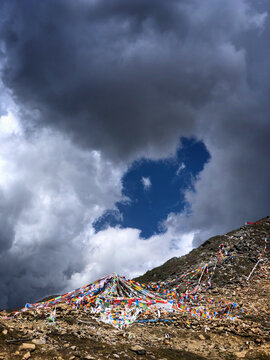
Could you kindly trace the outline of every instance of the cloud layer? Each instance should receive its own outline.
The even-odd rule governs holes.
[[[219,1],[172,1],[168,4],[161,0],[137,1],[112,0],[109,5],[106,0],[78,2],[58,0],[45,2],[41,5],[34,2],[8,1],[2,4],[2,31],[6,61],[3,74],[6,85],[11,88],[18,101],[25,107],[39,111],[39,123],[56,127],[67,132],[81,145],[93,147],[115,157],[129,159],[137,155],[161,156],[175,149],[180,135],[195,135],[197,126],[197,110],[212,101],[218,101],[238,91],[246,82],[246,67],[245,48],[236,44],[240,35],[263,28],[265,13],[257,13],[243,1],[228,0],[221,8]]]
[[[11,121],[4,117],[0,122],[1,137],[0,160],[0,270],[2,275],[0,289],[2,295],[0,306],[13,306],[28,300],[44,295],[44,291],[51,292],[58,291],[64,287],[74,272],[82,270],[85,265],[85,254],[89,251],[89,239],[93,231],[90,224],[106,209],[112,207],[117,200],[121,200],[121,179],[123,168],[103,159],[101,154],[96,151],[83,151],[77,148],[64,136],[54,131],[44,129],[37,135],[30,140],[17,127],[15,132]]]
[[[268,1],[257,2],[228,0],[187,1],[139,0],[93,0],[89,1],[51,0],[42,2],[9,0],[0,2],[1,63],[0,110],[1,121],[0,130],[0,269],[3,276],[0,286],[2,296],[0,306],[12,306],[24,300],[70,286],[113,269],[133,275],[170,257],[190,249],[190,234],[196,233],[193,244],[197,245],[207,237],[240,225],[247,219],[257,218],[269,214],[270,182],[270,163],[267,157],[270,152],[269,67],[270,63]],[[115,202],[121,200],[121,178],[132,160],[144,157],[155,159],[174,154],[180,136],[194,136],[203,141],[211,155],[211,160],[194,183],[195,192],[186,192],[187,209],[181,214],[170,214],[166,222],[167,232],[143,242],[138,229],[110,228],[95,235],[91,225],[106,209],[113,209]],[[124,255],[130,247],[134,249],[129,262]],[[107,255],[118,247],[113,256]],[[151,261],[152,250],[156,259]]]

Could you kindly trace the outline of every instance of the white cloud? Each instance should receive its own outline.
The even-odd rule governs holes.
[[[180,174],[182,171],[183,170],[186,168],[186,165],[182,162],[179,167],[176,173],[177,176],[180,175]]]
[[[152,268],[161,264],[174,256],[180,256],[191,250],[194,233],[174,233],[172,226],[166,233],[153,236],[146,240],[141,239],[139,229],[129,228],[122,229],[118,228],[108,228],[92,236],[89,243],[89,248],[86,255],[88,265],[80,272],[73,274],[66,290],[72,289],[87,283],[112,272],[116,272],[129,278],[137,276]]]
[[[142,177],[141,181],[143,185],[144,189],[145,190],[149,190],[151,188],[152,184],[150,178],[151,177]]]
[[[0,306],[11,306],[23,301],[30,300],[32,296],[44,295],[44,291],[60,291],[73,273],[83,268],[88,260],[85,256],[89,248],[91,236],[94,232],[90,224],[107,209],[113,207],[116,201],[122,201],[121,192],[122,188],[121,179],[126,168],[122,165],[117,166],[104,158],[100,152],[79,149],[66,137],[55,131],[44,129],[33,137],[26,136],[20,129],[19,122],[15,115],[10,112],[0,118],[0,136],[1,140],[0,155],[0,270],[2,274],[0,289],[1,293],[6,295],[4,304],[2,299]]]
[[[14,114],[10,111],[9,110],[7,114],[0,117],[0,138],[11,134],[17,134],[21,132],[21,127]]]

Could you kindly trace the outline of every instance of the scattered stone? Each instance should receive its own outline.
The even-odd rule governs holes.
[[[22,360],[28,360],[31,356],[31,354],[29,350],[26,354],[25,352],[25,354],[22,358]]]
[[[24,343],[20,345],[19,350],[25,350],[34,351],[36,349],[36,345],[34,344],[28,343]]]
[[[46,339],[44,338],[41,338],[37,339],[33,339],[32,342],[37,345],[42,345],[46,344]]]
[[[243,351],[239,352],[235,352],[234,354],[237,358],[242,359],[240,358],[245,358],[247,351]]]
[[[139,355],[144,355],[146,354],[146,350],[142,347],[140,345],[136,345],[134,346],[129,349]]]
[[[4,329],[2,332],[3,335],[7,335],[8,332],[7,329]]]

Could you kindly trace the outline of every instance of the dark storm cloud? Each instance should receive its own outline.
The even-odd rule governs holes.
[[[71,134],[76,141],[84,145],[101,149],[109,154],[123,158],[138,152],[149,151],[150,155],[174,149],[179,137],[179,130],[184,135],[194,134],[195,128],[194,110],[209,102],[218,90],[223,96],[237,88],[242,79],[245,68],[241,52],[229,47],[230,40],[246,26],[244,17],[246,9],[241,1],[237,5],[229,1],[220,9],[218,1],[207,1],[204,6],[197,1],[128,1],[119,0],[107,1],[58,1],[39,2],[31,1],[8,1],[5,5],[2,27],[2,35],[5,43],[6,61],[4,72],[5,83],[13,90],[15,96],[23,105],[40,111],[40,120],[43,125],[51,125],[64,130]]]
[[[19,182],[15,182],[11,187],[8,192],[4,193],[0,187],[0,253],[9,249],[12,245],[14,239],[15,231],[15,227],[21,212],[24,206],[30,201],[31,195],[23,184]]]
[[[117,245],[116,238],[126,253],[132,241],[138,245],[134,263],[143,256],[146,262],[156,244],[155,236],[146,244],[148,252],[144,250],[136,229],[115,229],[90,237],[85,228],[107,209],[112,209],[115,202],[121,200],[121,178],[128,161],[139,156],[161,157],[175,150],[179,136],[191,135],[203,140],[212,157],[194,184],[196,192],[185,193],[191,216],[172,214],[167,221],[168,231],[164,239],[170,243],[170,230],[176,239],[183,230],[197,231],[196,245],[206,237],[240,225],[246,220],[269,214],[270,149],[269,68],[270,63],[268,1],[257,2],[206,0],[181,1],[147,0],[82,0],[78,1],[60,0],[35,1],[27,0],[1,1],[0,10],[1,52],[2,56],[0,71],[6,87],[0,94],[2,101],[8,88],[19,109],[22,120],[33,136],[15,143],[1,144],[0,156],[13,166],[0,173],[0,236],[1,306],[13,305],[63,288],[74,275],[81,285],[81,274],[101,274],[104,269],[108,270],[113,253],[121,271],[122,254],[113,251]],[[136,266],[124,258],[125,268]],[[69,143],[68,136],[72,137],[74,143]]]
[[[247,219],[255,220],[270,214],[270,209],[268,199],[270,195],[269,185],[270,177],[270,164],[267,157],[270,152],[270,109],[269,105],[270,85],[269,69],[270,63],[270,52],[267,44],[270,34],[270,25],[269,16],[266,16],[262,30],[257,32],[250,31],[240,34],[236,43],[244,49],[245,53],[246,81],[235,93],[218,102],[212,102],[206,106],[200,116],[207,118],[208,128],[201,129],[200,132],[210,152],[213,156],[210,164],[209,162],[196,185],[196,194],[188,193],[187,198],[192,205],[193,216],[190,220],[190,227],[200,229],[200,234],[201,241],[206,239],[210,235],[230,230],[244,224]],[[269,13],[270,8],[268,2],[253,2],[254,6],[260,4],[259,10]]]

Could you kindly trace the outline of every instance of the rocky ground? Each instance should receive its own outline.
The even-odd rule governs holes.
[[[193,251],[193,266],[206,260],[215,253],[221,240],[229,242],[231,251],[238,255],[220,265],[213,288],[205,293],[205,297],[237,302],[247,310],[240,319],[232,320],[195,318],[183,313],[162,314],[161,318],[171,322],[136,323],[124,330],[118,330],[110,326],[96,321],[93,316],[81,310],[72,309],[63,304],[57,306],[55,325],[47,322],[41,311],[33,310],[23,313],[12,319],[5,319],[6,312],[0,313],[0,360],[27,359],[53,360],[93,359],[148,359],[164,360],[177,359],[270,359],[270,275],[269,248],[264,255],[264,260],[255,271],[250,281],[246,281],[247,276],[254,265],[264,245],[263,236],[270,233],[270,222],[267,218],[263,224],[245,227],[225,235],[222,239],[218,238],[211,239],[198,249]],[[184,270],[191,268],[191,261],[188,255],[180,259],[185,266]],[[175,269],[171,275],[175,276]]]

